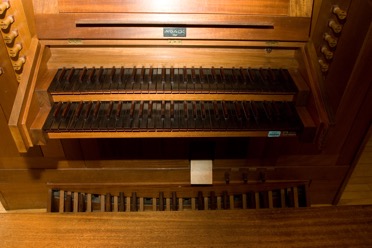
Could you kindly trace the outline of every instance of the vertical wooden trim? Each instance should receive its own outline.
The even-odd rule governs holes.
[[[53,191],[52,189],[48,189],[47,202],[47,212],[52,212],[53,196]]]
[[[234,195],[230,195],[229,197],[229,201],[230,209],[233,210],[235,206],[234,205]]]
[[[105,212],[105,195],[100,195],[100,210],[101,212]]]
[[[242,194],[242,207],[243,209],[247,209],[247,194]]]
[[[191,208],[192,210],[196,210],[196,200],[193,196],[193,198],[191,198]]]
[[[153,197],[152,200],[152,210],[155,211],[157,210],[157,198]]]
[[[204,197],[204,210],[208,210],[208,197]]]
[[[179,211],[183,211],[183,198],[179,198],[178,201],[178,209]]]
[[[79,199],[78,195],[80,194],[78,192],[74,192],[73,195],[73,212],[76,213],[78,212],[78,207]]]
[[[259,192],[255,192],[255,208],[258,209],[260,208],[260,203]]]
[[[131,210],[131,197],[127,196],[129,197],[126,197],[126,212],[130,212]]]
[[[219,196],[217,198],[217,209],[220,210],[222,209],[222,198],[223,197]]]
[[[118,196],[113,196],[114,201],[113,212],[118,212]]]
[[[293,188],[294,207],[297,208],[299,207],[299,200],[298,193],[298,189],[295,185]]]
[[[139,199],[139,211],[142,211],[140,212],[144,211],[144,199],[145,198],[141,197]]]
[[[60,190],[59,193],[59,213],[63,213],[64,211],[64,202],[65,194],[64,190]]]
[[[87,205],[86,212],[92,212],[92,194],[88,193],[87,196]]]
[[[273,208],[273,195],[271,190],[268,191],[268,196],[269,208]]]

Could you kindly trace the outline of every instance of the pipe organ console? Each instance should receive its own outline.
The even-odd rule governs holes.
[[[10,104],[7,120],[12,139],[25,161],[13,166],[33,175],[24,182],[25,189],[10,187],[1,189],[1,199],[8,209],[47,207],[49,211],[121,210],[125,211],[151,210],[213,209],[306,206],[323,203],[336,203],[354,163],[354,157],[367,133],[370,114],[356,122],[360,116],[366,116],[362,109],[370,94],[370,86],[353,65],[364,65],[358,54],[371,55],[366,42],[372,38],[367,16],[354,33],[351,24],[358,22],[356,17],[371,6],[358,0],[266,0],[146,1],[120,0],[94,1],[72,0],[31,1],[3,0],[0,5],[2,45],[9,64],[4,67],[1,87],[16,87],[16,92]],[[212,161],[213,184],[209,185],[190,185],[190,161]],[[347,49],[354,34],[355,51]],[[357,92],[359,96],[352,106],[348,106]],[[26,198],[22,199],[11,196],[16,192]],[[12,78],[5,82],[4,74],[10,74]],[[349,68],[341,65],[347,57]],[[12,169],[11,163],[2,168]]]

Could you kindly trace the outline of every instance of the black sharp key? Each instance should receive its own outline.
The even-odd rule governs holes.
[[[127,70],[123,67],[121,67],[119,73],[118,80],[118,84],[116,90],[117,88],[117,93],[125,93],[125,88],[126,84],[125,77],[125,70]]]
[[[176,69],[172,67],[171,66],[170,73],[171,89],[172,93],[177,93],[175,94],[179,93],[178,84],[179,84],[179,80],[178,69]]]
[[[106,115],[108,111],[108,107],[109,103],[104,101],[102,101],[100,107],[97,118],[98,119],[97,124],[95,130],[96,131],[106,131],[107,129],[106,127],[107,123],[107,119]]]
[[[179,127],[180,131],[183,131],[187,130],[187,103],[185,102],[178,102],[178,106],[179,118],[178,117],[179,123]]]
[[[234,92],[237,93],[244,92],[244,79],[242,77],[241,71],[242,70],[233,68],[232,70],[233,86]]]
[[[81,100],[81,102],[79,102],[76,108],[68,125],[68,130],[74,130],[76,125],[78,121],[81,117],[80,117],[82,109],[83,109],[84,104]]]
[[[216,93],[224,93],[224,87],[223,80],[220,73],[221,73],[221,70],[216,70],[213,66],[211,70],[213,81],[213,87],[215,87],[216,91]]]
[[[81,93],[81,89],[84,88],[84,84],[86,84],[86,81],[87,69],[85,66],[83,69],[79,69],[74,80],[74,82],[72,90],[74,94],[79,94]]]
[[[134,90],[135,80],[137,69],[138,68],[134,67],[130,69],[128,69],[128,74],[126,76],[126,88],[125,86],[126,93],[134,93]]]
[[[118,69],[113,66],[113,70],[115,68],[115,72],[113,76],[112,74],[112,79],[110,86],[110,90],[109,88],[110,93],[114,93],[114,94],[118,93],[118,88],[121,83],[121,76],[122,68]],[[112,71],[110,72],[112,73]]]
[[[98,130],[100,121],[102,116],[104,112],[103,105],[100,101],[99,101],[95,103],[93,111],[92,116],[90,123],[90,128],[92,131],[96,131]]]
[[[291,76],[290,75],[288,71],[289,70],[284,69],[280,69],[278,75],[280,83],[284,88],[286,92],[297,92],[296,86],[295,86]]]
[[[107,93],[105,94],[112,92],[110,91],[111,87],[112,83],[113,83],[116,71],[115,67],[110,68],[112,69],[106,69],[106,75],[103,76],[102,89],[101,87],[102,93]]]
[[[148,69],[146,69],[143,67],[141,68],[140,79],[140,87],[141,93],[148,93],[149,89],[149,79],[147,75],[146,74],[146,73]]]
[[[168,93],[168,94],[172,93],[172,89],[171,74],[171,69],[169,68],[163,68],[162,71],[162,73],[165,72],[165,78],[163,86],[164,90],[164,93]]]
[[[241,102],[236,102],[232,103],[234,104],[235,113],[237,125],[237,128],[241,130],[245,124],[243,123],[245,123],[243,119],[242,107]]]
[[[213,68],[212,70],[210,69],[204,69],[203,72],[205,76],[208,89],[209,89],[209,93],[217,93],[217,85],[215,81],[214,75],[212,74]]]
[[[101,66],[97,73],[96,72],[95,78],[95,82],[94,93],[97,93],[102,91],[102,87],[105,77],[105,72],[106,70]]]
[[[154,131],[155,126],[154,124],[153,109],[154,105],[152,101],[150,101],[148,102],[147,113],[147,127],[149,131]]]
[[[101,106],[98,115],[98,126],[96,127],[96,131],[107,131],[107,127],[108,117],[106,117],[110,114],[109,107],[110,102],[101,102]]]
[[[66,69],[64,66],[58,75],[58,72],[56,76],[57,78],[57,83],[54,87],[54,90],[52,90],[56,93],[63,93],[66,83],[66,79],[69,73],[70,69]]]
[[[62,102],[58,102],[54,103],[49,114],[47,119],[44,124],[43,129],[43,130],[47,131],[51,131],[51,129],[52,125],[55,120],[59,115],[60,110],[62,106]]]
[[[201,82],[200,69],[195,69],[193,66],[192,68],[192,80],[194,88],[194,93],[202,93],[202,86]]]
[[[223,69],[221,66],[220,71],[220,73],[223,81],[224,87],[224,92],[227,93],[232,93],[234,91],[232,86],[233,82],[232,75],[232,70],[230,69]]]
[[[96,109],[98,114],[99,107],[100,103],[99,105],[98,102],[94,103],[92,102],[90,102],[86,104],[86,108],[84,107],[82,115],[84,118],[81,129],[84,131],[90,131],[91,129],[91,125],[95,116],[95,111]],[[97,105],[98,103],[98,107]]]
[[[51,83],[49,87],[48,88],[48,92],[51,92],[49,93],[54,94],[59,85],[61,81],[61,77],[63,78],[64,75],[63,75],[65,72],[65,68],[61,68],[63,69],[58,69],[58,70]]]
[[[263,104],[264,111],[267,119],[271,122],[275,121],[273,119],[273,110],[272,106],[270,102],[264,101]]]
[[[224,127],[225,129],[229,129],[230,127],[230,121],[229,110],[227,104],[228,106],[227,102],[223,101],[221,103],[222,111],[222,115],[224,122]]]
[[[187,71],[186,67],[183,68],[178,70],[179,76],[179,83],[178,85],[179,93],[183,94],[187,92],[187,86],[188,82]]]
[[[123,129],[123,125],[124,115],[125,114],[123,110],[123,102],[121,101],[119,101],[116,106],[115,119],[116,119],[115,124],[115,129],[119,131]]]
[[[149,94],[150,93],[156,93],[156,81],[154,81],[156,78],[156,69],[155,71],[152,67],[148,69],[148,73],[146,73],[146,80],[148,83]]]
[[[58,128],[60,132],[64,132],[68,131],[68,125],[70,120],[73,115],[74,110],[76,106],[76,103],[74,103],[68,102],[66,107],[64,108],[62,112],[61,117],[60,123]]]
[[[192,70],[193,69],[190,68],[186,69],[187,77],[187,90],[186,88],[187,93],[191,93],[191,94],[195,93],[195,84],[193,83],[193,79]]]
[[[157,73],[154,76],[154,81],[156,85],[156,93],[160,94],[164,93],[164,86],[163,82],[165,82],[165,72],[163,76],[162,72],[162,68],[159,68],[154,70]]]
[[[196,108],[194,106],[194,102],[188,101],[187,104],[187,113],[188,111],[187,117],[188,115],[187,122],[187,126],[188,130],[193,131],[195,130],[195,122],[197,114],[196,112]]]
[[[195,103],[196,113],[196,116],[194,117],[195,121],[195,131],[202,131],[204,128],[203,122],[205,118],[203,120],[201,105],[201,101],[200,103],[199,101]]]
[[[66,78],[65,85],[63,89],[63,93],[66,94],[74,94],[73,90],[75,82],[77,81],[78,75],[78,70],[75,70],[75,69],[73,66],[69,71]]]
[[[179,103],[177,102],[173,102],[172,100],[171,105],[171,109],[170,113],[171,119],[171,125],[172,131],[179,131],[180,119]]]
[[[143,131],[146,129],[147,129],[148,117],[149,102],[143,102],[142,105],[142,114],[139,116],[141,116],[139,128]]]
[[[260,114],[258,108],[257,103],[253,101],[251,101],[250,104],[251,111],[256,124],[259,128],[260,125]]]
[[[163,129],[162,108],[161,110],[162,104],[161,102],[153,102],[153,113],[152,113],[154,120],[154,126],[157,132],[158,131],[162,131]]]
[[[251,129],[252,123],[251,124],[252,116],[252,112],[250,103],[245,101],[245,102],[242,103],[243,110],[244,116],[245,124],[244,128],[249,129]]]
[[[93,68],[89,69],[88,70],[87,74],[87,78],[86,82],[81,90],[83,92],[88,94],[92,94],[94,93],[95,83],[95,78],[96,70],[94,66]]]
[[[210,89],[209,88],[208,78],[205,74],[204,70],[201,66],[199,69],[199,73],[201,89],[201,93],[209,93]]]
[[[203,124],[203,130],[209,131],[211,128],[211,123],[210,108],[210,102],[201,102],[201,113]]]
[[[62,113],[66,107],[67,105],[67,103],[59,102],[58,104],[52,113],[53,117],[53,120],[50,126],[50,130],[57,133],[60,122]]]
[[[142,68],[140,69],[136,69],[135,72],[134,76],[133,85],[132,90],[133,88],[133,93],[141,93],[141,88],[143,80],[142,75]]]
[[[127,102],[123,102],[122,112],[123,120],[123,129],[126,131],[131,131],[131,124],[132,120],[131,117],[131,113],[132,105],[134,107],[131,102],[125,101]]]
[[[272,103],[273,110],[273,114],[274,118],[277,122],[280,122],[281,120],[281,115],[280,104],[278,102],[274,101]]]
[[[212,130],[216,130],[220,129],[220,123],[221,121],[218,104],[216,101],[213,101],[210,105],[210,112],[211,124],[211,128]]]
[[[75,131],[79,132],[80,131],[84,131],[84,128],[86,128],[86,123],[90,114],[91,109],[93,104],[92,102],[87,102],[89,103],[84,103],[84,105],[79,118],[75,125]],[[90,130],[90,125],[89,128]]]
[[[165,103],[165,114],[163,122],[163,125],[164,131],[171,131],[172,117],[172,115],[174,120],[174,104],[172,100],[172,102],[168,101],[166,102]],[[173,108],[172,106],[173,104]]]
[[[117,109],[118,102],[110,102],[109,108],[107,114],[110,114],[106,117],[108,118],[107,125],[107,131],[115,131],[116,123],[117,118],[116,117],[118,107]]]
[[[140,119],[142,118],[143,108],[143,102],[134,101],[134,107],[132,116],[133,122],[132,120],[132,125],[131,127],[132,131],[139,131],[140,123]]]
[[[235,130],[239,127],[239,125],[236,114],[234,102],[228,101],[230,102],[226,102],[226,105],[228,113],[228,129]]]
[[[262,92],[263,90],[263,89],[260,83],[259,79],[257,75],[257,71],[256,69],[248,68],[247,71],[249,73],[247,73],[249,81],[249,87],[253,89],[253,91],[258,92]]]
[[[119,84],[118,91],[120,93],[133,93],[132,86],[133,88],[133,83],[132,85],[133,79],[132,81],[133,68],[121,68],[121,84]]]

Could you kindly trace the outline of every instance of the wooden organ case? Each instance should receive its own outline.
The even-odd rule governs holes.
[[[312,204],[336,204],[346,179],[351,172],[354,158],[368,130],[371,113],[361,108],[371,94],[367,76],[359,86],[354,86],[359,74],[348,69],[337,75],[343,56],[351,59],[350,63],[363,63],[357,54],[363,49],[370,58],[370,50],[363,45],[371,35],[367,25],[362,26],[356,38],[357,50],[344,52],[350,35],[343,35],[352,16],[348,11],[352,1],[273,0],[139,1],[128,0],[112,1],[54,0],[50,1],[3,1],[1,26],[6,49],[19,85],[9,117],[9,127],[18,151],[24,153],[24,165],[13,165],[25,169],[19,178],[31,176],[23,182],[24,188],[10,185],[9,181],[3,183],[1,198],[8,209],[48,207],[50,211],[122,210],[209,209],[308,206]],[[190,161],[213,161],[213,184],[206,186],[190,186]],[[351,108],[346,107],[351,96],[347,90],[361,95]],[[353,116],[346,121],[342,119],[342,111]],[[365,116],[370,115],[356,124],[356,116]],[[339,85],[334,82],[344,76]],[[351,136],[351,129],[358,133]],[[50,193],[46,200],[47,188]]]

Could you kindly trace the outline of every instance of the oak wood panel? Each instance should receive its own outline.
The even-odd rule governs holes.
[[[0,229],[1,244],[4,248],[9,244],[19,247],[69,246],[120,246],[127,245],[139,247],[195,247],[224,247],[228,246],[239,247],[245,247],[249,244],[255,247],[267,247],[275,244],[275,247],[307,247],[310,243],[312,247],[369,247],[372,241],[371,235],[372,207],[368,206],[355,206],[351,207],[336,207],[293,209],[276,209],[221,211],[183,211],[120,213],[100,213],[97,219],[97,213],[65,214],[47,214],[43,213],[25,214],[2,214],[0,218],[2,222]]]
[[[2,58],[0,61],[0,68],[2,69],[2,73],[0,76],[0,104],[4,114],[7,121],[10,116],[13,102],[15,98],[16,92],[18,87],[18,83],[13,70],[11,62],[8,56],[7,50],[4,44],[3,36],[0,36],[0,44],[1,42],[0,51],[0,57]]]
[[[156,2],[145,0],[111,0],[103,2],[96,0],[91,1],[75,0],[58,0],[58,9],[61,13],[68,12],[80,12],[84,13],[89,12],[98,13],[107,12],[105,13],[116,12],[144,12],[173,13],[204,13],[221,14],[225,13],[244,14],[259,14],[288,15],[290,0],[255,0],[251,1],[235,0],[231,0],[227,5],[225,1],[217,0],[209,0],[203,1],[193,0],[189,1],[175,0],[156,1]]]
[[[160,68],[164,67],[169,68],[173,66],[175,68],[181,68],[189,66],[209,68],[213,66],[217,68],[222,66],[228,68],[246,66],[252,67],[291,68],[295,68],[298,66],[297,62],[294,58],[294,51],[290,49],[273,49],[269,54],[264,48],[258,49],[211,48],[199,47],[176,47],[171,47],[95,47],[80,47],[68,48],[52,47],[51,52],[52,56],[48,62],[48,68],[53,69],[57,69],[64,66],[68,68],[71,67],[79,68],[88,67],[98,67],[102,66],[107,67],[131,67],[136,66],[140,68],[143,66],[149,68],[149,67]]]
[[[308,40],[309,32],[310,18],[302,17],[293,17],[247,16],[211,15],[183,14],[119,14],[115,13],[109,14],[101,13],[93,14],[79,13],[81,14],[35,15],[37,34],[40,39],[170,39],[163,36],[163,26],[187,26],[187,38],[181,39],[212,39],[235,40],[257,40],[302,41]],[[89,22],[87,26],[81,25],[85,22]],[[84,22],[78,26],[78,22]],[[229,25],[234,28],[228,28]],[[53,25],[52,29],[48,28]]]

